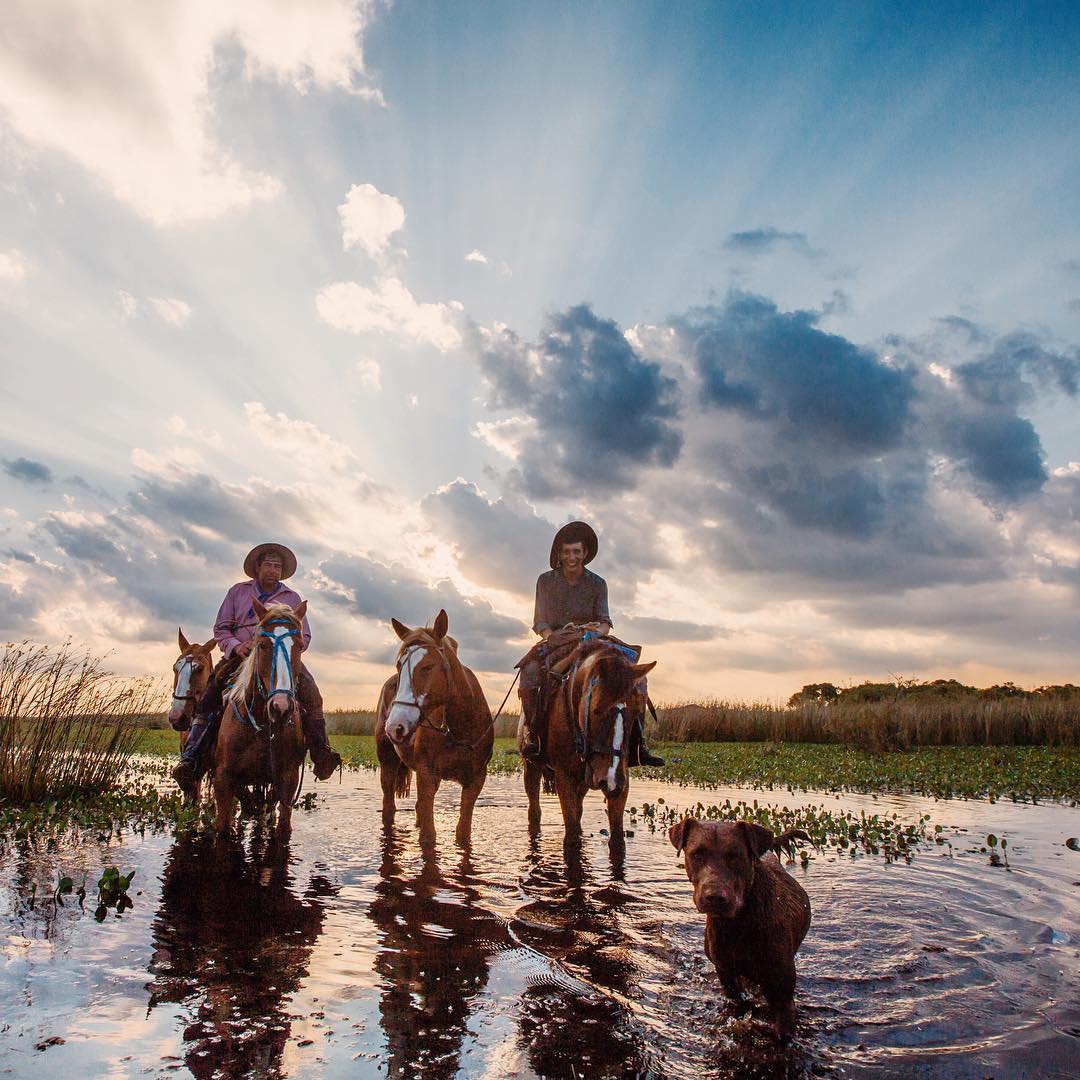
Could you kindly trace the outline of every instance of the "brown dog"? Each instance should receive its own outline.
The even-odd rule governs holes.
[[[704,950],[714,965],[725,992],[737,1001],[741,998],[741,978],[758,985],[773,1011],[778,1033],[788,1036],[794,1028],[795,954],[809,929],[811,912],[808,894],[769,853],[791,848],[794,839],[810,840],[802,830],[791,830],[778,837],[762,826],[745,822],[713,822],[687,818],[670,827],[669,838],[679,852],[685,852],[685,869],[694,889],[694,903],[699,912],[707,915]]]

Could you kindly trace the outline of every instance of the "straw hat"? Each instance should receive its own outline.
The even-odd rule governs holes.
[[[243,568],[246,575],[253,580],[257,574],[257,567],[260,557],[270,553],[277,554],[282,559],[282,566],[281,581],[293,576],[297,568],[297,561],[293,552],[282,544],[270,542],[257,545],[247,555],[244,561]]]

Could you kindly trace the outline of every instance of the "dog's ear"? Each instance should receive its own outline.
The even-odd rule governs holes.
[[[696,819],[687,817],[671,826],[669,830],[669,839],[680,855],[685,847],[691,829],[696,823]]]
[[[757,859],[773,849],[775,838],[773,832],[761,825],[740,821],[737,825],[753,858]]]

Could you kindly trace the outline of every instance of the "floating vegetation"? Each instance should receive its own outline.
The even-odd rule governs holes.
[[[801,829],[809,835],[813,849],[821,853],[829,852],[854,858],[861,855],[881,856],[888,862],[903,860],[909,863],[919,846],[934,844],[952,846],[944,839],[942,826],[931,826],[930,815],[920,815],[914,822],[902,820],[898,814],[871,814],[849,811],[835,812],[823,806],[809,805],[792,808],[741,800],[707,805],[701,802],[684,809],[668,806],[662,798],[655,802],[627,808],[631,824],[641,823],[652,831],[666,828],[687,816],[720,821],[746,821],[762,825],[777,835],[791,829]],[[799,849],[799,858],[804,866],[812,859],[812,853],[804,847]]]
[[[133,902],[127,892],[135,875],[134,870],[123,876],[114,865],[105,869],[97,884],[99,902],[95,912],[95,918],[99,923],[106,918],[109,909],[114,909],[119,917],[124,911],[133,907]]]

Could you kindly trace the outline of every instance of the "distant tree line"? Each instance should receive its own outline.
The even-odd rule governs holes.
[[[829,682],[807,684],[789,698],[787,704],[792,708],[810,705],[855,705],[904,700],[914,704],[941,700],[964,701],[981,701],[1080,702],[1080,686],[1070,684],[1041,686],[1031,690],[1026,690],[1009,681],[984,688],[965,685],[954,679],[938,679],[930,681],[921,681],[913,679],[898,679],[893,682],[865,682],[856,686],[840,688]]]

